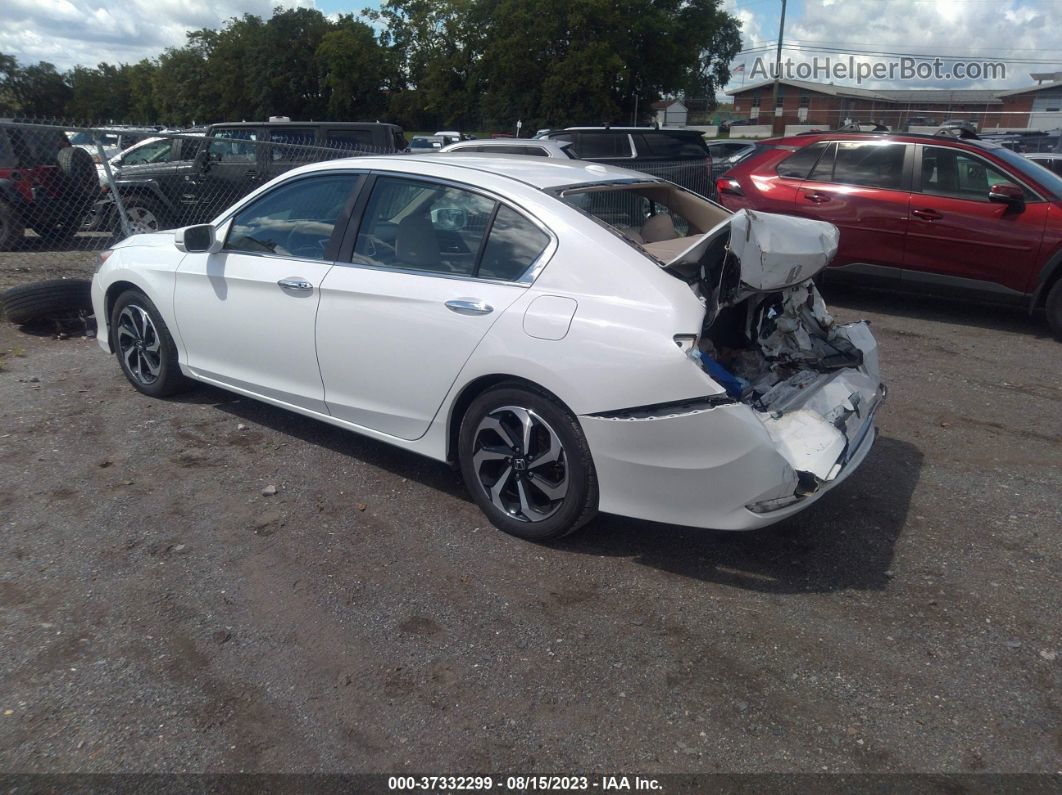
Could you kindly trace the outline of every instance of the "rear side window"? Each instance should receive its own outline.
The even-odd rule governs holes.
[[[906,145],[901,143],[871,143],[842,141],[836,143],[836,152],[834,157],[832,182],[844,184],[874,187],[889,189],[898,189],[902,186],[903,164]]]
[[[690,135],[686,133],[671,133],[659,132],[642,134],[638,143],[638,154],[671,159],[679,159],[703,157],[708,153],[707,146],[699,135]]]
[[[631,151],[628,134],[610,133],[579,133],[575,148],[579,157],[586,159],[621,158],[631,158]]]
[[[210,159],[219,162],[238,162],[251,163],[256,160],[256,147],[254,143],[257,139],[256,131],[252,129],[215,130],[211,139],[209,150]]]
[[[778,164],[776,172],[779,176],[797,179],[806,179],[828,145],[824,141],[801,148]]]
[[[281,185],[258,199],[235,215],[224,246],[225,250],[283,255],[312,259],[323,259],[337,220],[358,178],[355,174],[339,174],[305,178]]]
[[[318,159],[308,147],[312,147],[315,143],[315,130],[310,128],[290,128],[286,127],[270,130],[270,142],[275,145],[270,147],[270,158],[274,161],[302,162]]]
[[[549,241],[548,236],[534,224],[509,207],[501,205],[496,215],[483,254],[477,275],[483,278],[511,281],[519,279],[542,253]]]
[[[505,146],[500,146],[484,145],[476,148],[472,151],[487,153],[517,155],[540,156],[544,157],[548,155],[545,150],[539,147],[511,145]]]
[[[326,146],[347,151],[363,150],[373,146],[373,135],[371,130],[329,130],[326,135]]]

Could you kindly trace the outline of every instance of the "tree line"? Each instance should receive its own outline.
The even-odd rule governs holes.
[[[62,72],[50,63],[23,64],[0,52],[0,115],[83,122],[188,124],[262,119],[275,114],[297,119],[386,120],[410,128],[509,129],[518,118],[529,128],[585,123],[625,123],[648,116],[650,102],[662,96],[712,97],[729,79],[728,64],[741,49],[739,22],[719,7],[720,0],[384,0],[380,9],[330,18],[310,8],[276,9],[268,20],[250,14],[228,20],[221,28],[188,31],[186,44],[133,64],[101,64]]]

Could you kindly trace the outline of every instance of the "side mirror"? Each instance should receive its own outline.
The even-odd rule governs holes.
[[[196,170],[200,172],[205,173],[210,169],[210,160],[209,145],[204,146],[200,147],[195,156],[194,163]]]
[[[1023,191],[1019,186],[1011,184],[995,184],[989,187],[988,197],[990,201],[1007,204],[1013,208],[1019,209],[1024,207],[1024,195]]]
[[[217,253],[222,247],[215,235],[214,227],[210,223],[177,229],[175,233],[175,244],[177,249],[186,253]]]

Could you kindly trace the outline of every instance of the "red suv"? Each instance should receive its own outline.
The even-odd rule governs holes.
[[[1045,309],[1053,333],[1062,340],[1062,178],[1030,160],[1003,147],[985,141],[910,134],[813,133],[764,141],[758,150],[716,181],[718,200],[730,210],[748,208],[831,221],[841,231],[839,250],[826,276],[830,282],[843,279],[863,284],[957,295]]]

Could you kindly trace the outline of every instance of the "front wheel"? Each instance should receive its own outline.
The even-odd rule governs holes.
[[[140,290],[128,290],[120,295],[114,304],[111,314],[111,340],[123,373],[137,390],[152,397],[166,397],[187,388],[191,382],[180,372],[176,345],[155,305]]]
[[[575,417],[554,398],[523,387],[502,385],[489,390],[473,400],[462,421],[459,437],[459,457],[464,481],[473,498],[494,525],[507,533],[530,540],[543,541],[563,537],[590,521],[597,512],[598,486],[589,447]]]

